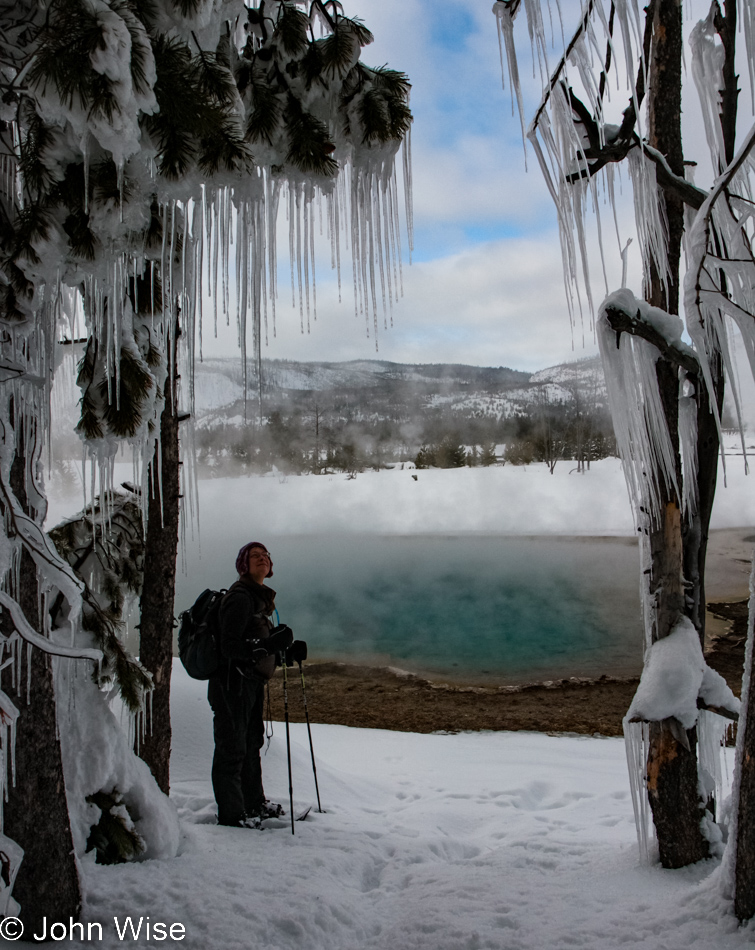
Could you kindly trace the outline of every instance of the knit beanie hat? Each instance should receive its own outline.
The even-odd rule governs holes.
[[[248,573],[249,565],[249,552],[254,548],[260,548],[265,551],[270,559],[270,569],[266,577],[273,577],[273,563],[268,550],[265,545],[259,542],[250,542],[243,546],[238,553],[236,560],[236,570],[239,575],[243,576]]]

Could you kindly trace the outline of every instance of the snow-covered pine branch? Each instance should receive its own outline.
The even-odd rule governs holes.
[[[125,616],[141,590],[143,577],[144,529],[141,505],[134,495],[113,492],[106,500],[97,499],[82,512],[51,529],[49,535],[60,555],[66,560],[83,584],[83,634],[94,642],[102,652],[103,659],[98,669],[97,680],[101,687],[111,685],[121,697],[127,709],[133,714],[143,709],[146,694],[152,687],[152,678],[141,664],[125,648],[121,639]],[[64,625],[66,612],[59,596],[51,605],[53,625]]]

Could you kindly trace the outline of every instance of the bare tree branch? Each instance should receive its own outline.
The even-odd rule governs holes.
[[[701,370],[700,365],[693,351],[689,348],[681,348],[671,343],[654,327],[642,318],[639,310],[633,313],[613,305],[609,305],[603,308],[603,312],[611,329],[616,333],[618,347],[621,334],[626,332],[633,336],[641,338],[655,346],[663,356],[673,364],[679,366],[694,378],[701,378]]]

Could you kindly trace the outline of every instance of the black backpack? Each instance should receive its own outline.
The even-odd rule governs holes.
[[[178,646],[180,659],[189,676],[198,680],[207,680],[219,669],[220,663],[219,638],[219,613],[221,601],[227,590],[216,591],[206,588],[191,607],[180,614],[179,621]]]

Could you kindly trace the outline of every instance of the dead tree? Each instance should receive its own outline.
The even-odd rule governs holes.
[[[629,163],[643,264],[643,303],[627,291],[607,297],[602,307],[598,329],[612,412],[643,544],[644,611],[647,652],[688,618],[703,641],[705,610],[705,555],[717,473],[725,369],[729,358],[722,316],[713,320],[710,310],[732,313],[732,301],[752,315],[752,301],[736,267],[750,266],[750,224],[716,221],[703,235],[699,229],[707,207],[747,192],[745,164],[717,196],[686,180],[680,125],[682,80],[682,6],[673,0],[649,0],[641,40],[632,25],[642,22],[638,5],[631,0],[589,0],[555,70],[550,71],[540,11],[528,8],[529,24],[544,81],[543,98],[527,133],[558,209],[570,304],[580,301],[576,272],[582,268],[582,291],[593,306],[584,210],[588,200],[597,204],[601,187],[613,203],[613,165]],[[704,805],[699,796],[695,728],[684,728],[674,715],[650,722],[650,751],[644,770],[663,866],[676,867],[704,858],[709,848],[700,828]],[[735,69],[736,2],[715,0],[693,32],[693,56],[715,171],[730,170],[734,155],[738,91]],[[703,304],[696,308],[688,271],[684,295],[686,322],[695,347],[681,343],[680,256],[685,240],[688,257],[706,273]],[[507,53],[511,83],[519,90],[512,22],[521,0],[498,1],[494,7]],[[606,88],[615,69],[618,49],[632,90],[622,114],[611,115]],[[702,53],[712,45],[722,47],[720,67]],[[593,51],[602,47],[606,54],[598,70],[593,69]],[[742,312],[738,313],[746,342],[753,336]],[[685,220],[695,220],[691,233],[685,233]],[[746,262],[732,267],[732,257]]]

